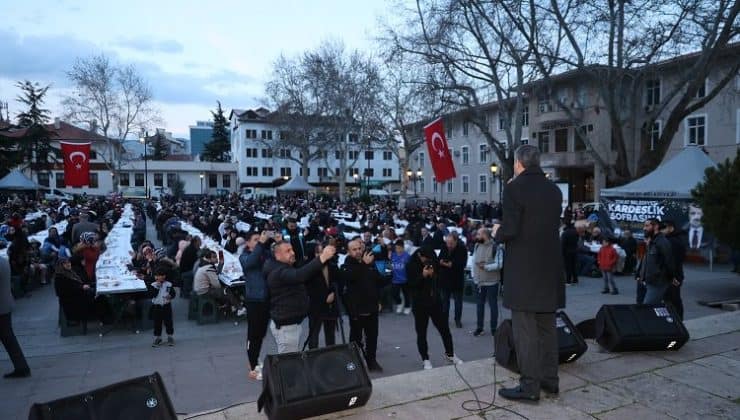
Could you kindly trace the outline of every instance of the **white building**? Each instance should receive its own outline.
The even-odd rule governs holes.
[[[237,166],[237,176],[240,187],[274,187],[295,176],[303,176],[299,163],[288,158],[299,151],[280,147],[280,141],[286,133],[269,121],[270,111],[264,108],[253,109],[245,110],[233,109],[230,114],[232,160]],[[357,143],[357,136],[349,134],[348,164],[351,168],[347,174],[346,181],[348,186],[358,186],[367,182],[371,188],[384,188],[388,190],[398,187],[401,176],[397,157],[391,150],[385,147],[364,145]],[[336,177],[340,171],[339,152],[326,151],[326,159],[318,159],[310,162],[306,179],[311,185],[324,188],[328,191],[335,189],[338,184]]]
[[[238,186],[236,174],[236,164],[232,163],[208,162],[176,160],[151,161],[135,160],[123,164],[120,172],[119,189],[124,195],[137,196],[145,196],[146,187],[149,187],[150,195],[156,197],[162,194],[171,194],[175,184],[179,179],[184,185],[184,194],[189,195],[207,194],[212,195],[227,194],[238,190]]]

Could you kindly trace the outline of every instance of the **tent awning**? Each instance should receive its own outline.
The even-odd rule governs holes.
[[[42,187],[24,175],[24,174],[17,170],[13,170],[0,180],[0,190],[34,190],[41,189]]]
[[[600,195],[604,197],[666,198],[691,199],[691,190],[703,179],[706,168],[717,166],[700,148],[693,146],[688,146],[678,154],[658,167],[652,172],[630,183],[617,187],[602,189]]]
[[[294,177],[289,181],[283,185],[277,188],[278,191],[287,192],[301,192],[313,190],[314,188],[305,181],[303,177],[297,176],[299,177]]]

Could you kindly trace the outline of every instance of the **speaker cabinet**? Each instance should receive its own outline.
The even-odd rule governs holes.
[[[631,304],[633,305],[603,305],[596,315],[595,324],[596,341],[610,352],[677,350],[683,346],[689,339],[689,334],[680,318],[672,306],[663,304],[645,305]]]
[[[306,418],[366,405],[372,392],[372,386],[363,355],[355,343],[349,343],[301,352],[272,355],[266,357],[263,366],[263,390],[258,400],[258,410],[264,409],[269,419],[282,420]]]
[[[151,375],[128,380],[94,390],[90,392],[68,397],[45,403],[37,403],[32,406],[29,415],[29,420],[127,420],[131,419],[152,420],[176,420],[177,416],[159,374],[156,372]]]

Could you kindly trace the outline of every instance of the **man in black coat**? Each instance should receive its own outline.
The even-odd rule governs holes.
[[[455,308],[454,319],[457,328],[462,328],[461,320],[463,303],[464,271],[467,264],[468,253],[465,247],[460,242],[457,232],[451,232],[445,239],[445,246],[443,246],[439,255],[439,266],[440,287],[443,310],[445,315],[445,319],[449,321],[450,304],[450,298],[454,299]]]
[[[573,222],[567,224],[567,225],[561,236],[562,252],[564,260],[566,279],[566,284],[578,284],[577,262],[579,242],[579,236]]]
[[[349,242],[347,246],[348,252],[344,264],[341,268],[340,281],[345,287],[344,300],[345,307],[350,319],[350,341],[356,342],[360,348],[363,348],[369,371],[382,371],[382,367],[378,363],[376,358],[378,331],[378,287],[383,281],[375,266],[373,252],[365,250],[364,243],[358,238]]]
[[[538,148],[531,145],[523,145],[515,150],[514,177],[506,186],[503,193],[503,224],[496,224],[493,231],[495,240],[506,245],[504,263],[506,278],[503,296],[503,305],[511,310],[514,341],[517,358],[521,373],[520,383],[517,387],[500,389],[498,394],[505,398],[538,401],[541,389],[550,393],[557,393],[559,389],[558,376],[558,344],[555,323],[555,311],[565,306],[562,253],[559,238],[559,231],[562,195],[559,188],[546,178],[540,166]]]
[[[13,303],[13,299],[11,291],[11,272],[8,260],[4,257],[0,257],[0,339],[10,358],[14,367],[13,371],[4,375],[4,378],[22,378],[30,376],[30,369],[29,367],[12,328],[12,320],[11,315]]]
[[[681,289],[684,279],[683,263],[687,252],[685,245],[687,241],[685,232],[677,228],[672,220],[664,220],[662,224],[663,226],[663,233],[670,243],[673,255],[674,269],[674,278],[664,296],[664,300],[672,304],[676,309],[679,316],[683,319],[684,313],[684,309],[681,294]]]

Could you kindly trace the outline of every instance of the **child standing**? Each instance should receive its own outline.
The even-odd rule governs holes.
[[[411,313],[411,304],[410,295],[407,283],[406,266],[411,256],[406,252],[403,240],[400,239],[395,242],[394,251],[391,256],[392,268],[392,280],[393,296],[396,307],[396,313],[400,314],[403,313],[407,315]],[[401,291],[403,294],[403,305],[401,301]]]
[[[171,301],[175,296],[175,291],[172,284],[166,280],[167,276],[167,270],[160,268],[155,271],[154,277],[155,281],[150,284],[150,294],[154,296],[152,300],[151,315],[154,325],[154,341],[151,347],[157,347],[163,344],[161,337],[162,329],[162,324],[164,323],[167,335],[167,346],[174,346],[173,332],[174,334],[172,311]]]
[[[599,269],[601,270],[604,281],[604,287],[601,294],[606,294],[610,292],[609,287],[611,287],[611,295],[617,295],[618,293],[614,278],[614,274],[618,260],[618,255],[613,245],[614,244],[613,239],[605,237],[602,240],[602,244],[597,257]]]

